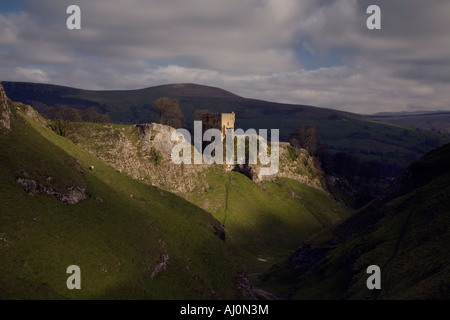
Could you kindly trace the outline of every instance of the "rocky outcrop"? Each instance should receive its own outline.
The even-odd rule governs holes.
[[[252,284],[245,273],[240,273],[238,279],[237,288],[240,293],[244,299],[249,300],[277,300],[277,297],[270,293],[262,289],[254,287],[253,288]]]
[[[75,204],[86,198],[85,189],[84,187],[74,186],[76,187],[69,187],[62,191],[58,190],[51,186],[45,185],[33,179],[23,177],[19,177],[15,179],[17,183],[23,186],[25,191],[32,196],[39,194],[45,194],[52,195],[56,197],[65,204]]]
[[[135,179],[181,195],[192,190],[202,182],[198,175],[203,173],[208,166],[204,164],[199,165],[191,164],[175,164],[171,158],[172,148],[180,142],[171,141],[171,135],[175,128],[160,124],[153,123],[119,128],[111,125],[103,125],[101,129],[95,128],[88,129],[84,127],[79,131],[84,133],[73,140],[119,172],[125,173]],[[192,146],[191,151],[193,158],[195,150]]]
[[[326,190],[325,181],[322,174],[315,166],[312,158],[306,150],[294,150],[289,143],[283,142],[278,143],[278,169],[276,164],[272,163],[268,165],[254,164],[249,164],[228,166],[228,169],[234,171],[239,172],[245,175],[255,182],[259,182],[263,180],[271,180],[273,181],[279,178],[289,178],[300,182],[311,187],[322,190]],[[271,169],[276,173],[270,174],[262,174],[262,169],[267,170]]]
[[[279,171],[273,175],[261,175],[261,170],[269,166],[260,164],[250,165],[235,165],[221,164],[207,165],[204,160],[202,164],[194,164],[195,153],[199,152],[190,144],[191,156],[191,164],[177,164],[172,161],[172,151],[176,145],[180,145],[181,141],[172,141],[171,137],[176,128],[156,123],[119,127],[111,125],[103,125],[99,127],[91,127],[80,125],[78,136],[72,140],[117,170],[133,178],[180,195],[186,194],[198,187],[205,187],[203,176],[211,166],[227,171],[236,171],[246,175],[254,182],[259,182],[263,180],[274,180],[281,177],[294,179],[312,187],[324,190],[320,172],[314,167],[313,160],[306,151],[301,151],[293,160],[287,143],[280,143],[279,154]]]
[[[322,173],[317,169],[312,158],[307,151],[303,149],[299,150],[294,150],[289,143],[281,142],[279,144],[279,169],[277,173],[273,175],[262,176],[260,180],[273,180],[279,178],[289,178],[300,182],[311,187],[322,190],[326,190],[325,183]]]
[[[168,255],[165,242],[163,240],[159,239],[159,242],[161,247],[162,253],[160,254],[160,258],[159,260],[153,269],[152,273],[151,274],[151,278],[152,280],[161,272],[165,270],[166,270],[168,261],[169,261],[169,255]]]
[[[31,106],[27,105],[22,105],[22,109],[27,116],[32,119],[36,122],[44,126],[48,125],[48,121],[43,117],[34,109]]]
[[[0,82],[0,134],[3,130],[3,132],[9,132],[11,129],[10,115],[11,113],[8,103],[8,100],[2,84]]]

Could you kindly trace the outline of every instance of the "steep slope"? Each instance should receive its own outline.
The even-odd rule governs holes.
[[[352,213],[321,190],[321,178],[307,153],[294,155],[282,146],[280,174],[272,179],[256,182],[243,175],[221,166],[190,168],[169,163],[170,133],[173,128],[157,125],[123,126],[79,123],[74,126],[73,142],[57,135],[49,129],[46,120],[29,106],[9,101],[5,96],[4,106],[8,113],[10,130],[3,130],[0,139],[0,272],[5,275],[0,280],[0,298],[67,299],[227,299],[255,297],[245,273],[251,272],[253,277],[295,248],[296,244],[328,225],[336,223]],[[79,265],[82,272],[82,290],[68,290],[66,268],[70,265]]]
[[[247,297],[250,288],[242,288],[243,269],[223,238],[222,225],[208,213],[173,194],[139,182],[119,173],[68,140],[58,136],[27,115],[30,108],[17,103],[7,102],[10,116],[11,131],[0,134],[0,265],[0,299],[7,299],[229,299]],[[71,265],[78,265],[81,269],[81,290],[68,290],[66,286],[66,268]],[[242,290],[247,289],[247,296]]]
[[[49,106],[65,104],[80,109],[94,106],[99,110],[108,114],[115,123],[128,124],[145,123],[156,114],[151,105],[157,99],[164,96],[178,99],[188,127],[192,126],[195,109],[208,109],[213,112],[236,112],[236,127],[246,129],[250,128],[279,129],[282,140],[287,141],[289,134],[295,128],[303,124],[313,124],[319,129],[321,142],[327,144],[330,151],[335,152],[343,151],[356,154],[365,160],[375,160],[385,163],[393,163],[405,167],[428,151],[450,141],[449,137],[423,132],[377,121],[356,114],[311,106],[284,104],[244,98],[217,88],[192,84],[172,84],[136,90],[96,91],[77,89],[52,85],[15,82],[4,82],[5,89],[12,100],[33,105],[40,113]]]
[[[271,181],[262,181],[259,185],[255,185],[244,175],[233,172],[224,174],[218,170],[211,170],[207,175],[208,188],[198,187],[185,197],[189,200],[209,212],[224,225],[230,245],[243,261],[250,273],[255,275],[265,271],[275,262],[284,257],[300,243],[315,233],[327,226],[335,224],[352,214],[344,205],[336,203],[331,197],[322,191],[312,188],[292,179],[282,178]]]
[[[450,170],[448,166],[450,155],[450,144],[429,153],[419,161],[414,163],[393,185],[384,199],[367,206],[340,226],[312,238],[291,255],[289,259],[273,266],[271,271],[260,278],[267,288],[283,293],[285,297],[302,299],[450,299],[450,254],[448,248],[450,237]],[[378,265],[381,269],[381,290],[368,290],[366,286],[366,270],[369,265]]]
[[[265,271],[272,263],[294,249],[297,244],[329,224],[334,224],[352,213],[344,206],[336,203],[323,189],[323,179],[320,172],[316,169],[310,156],[305,151],[295,156],[286,144],[280,144],[280,169],[277,175],[250,178],[246,175],[232,171],[235,166],[221,165],[176,165],[171,160],[171,151],[175,143],[170,140],[174,128],[153,123],[133,126],[77,123],[71,139],[117,170],[143,182],[177,194],[208,212],[221,222],[225,229],[227,242],[252,273]]]

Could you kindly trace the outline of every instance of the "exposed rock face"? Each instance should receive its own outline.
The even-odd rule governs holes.
[[[311,187],[312,187],[326,191],[325,182],[322,178],[322,174],[315,166],[312,158],[306,150],[302,149],[297,151],[297,158],[293,159],[290,154],[289,149],[292,149],[288,143],[281,142],[279,146],[279,169],[278,173],[272,176],[264,176],[263,179],[271,179],[284,177],[293,179]]]
[[[180,194],[188,192],[197,186],[202,181],[197,176],[206,170],[207,165],[183,164],[174,164],[171,158],[172,148],[180,142],[171,141],[171,136],[174,128],[160,124],[152,123],[126,127],[119,129],[109,125],[104,125],[102,130],[94,130],[77,137],[77,143],[85,148],[118,171],[127,174],[133,178],[166,190]],[[196,151],[192,148],[192,158]]]
[[[63,191],[59,191],[54,188],[50,186],[47,186],[35,180],[27,178],[21,177],[16,178],[16,182],[23,186],[26,192],[31,195],[34,196],[40,193],[56,196],[60,201],[66,204],[75,204],[82,200],[86,198],[85,189],[84,187],[69,187]]]
[[[238,280],[237,287],[242,296],[247,300],[277,300],[277,298],[272,294],[262,289],[254,287],[252,285],[246,274],[240,273],[239,276]]]
[[[239,276],[237,283],[237,287],[242,296],[247,300],[256,300],[256,297],[252,289],[252,286],[250,281],[247,277],[246,275],[241,273]]]
[[[287,142],[280,142],[279,144],[278,159],[279,157],[278,170],[273,174],[261,174],[262,169],[276,169],[276,165],[272,163],[268,165],[254,164],[235,165],[226,167],[229,170],[239,172],[249,177],[252,181],[257,182],[264,180],[270,180],[274,181],[278,178],[289,178],[300,182],[311,187],[322,190],[326,190],[325,181],[320,171],[315,166],[311,157],[306,150],[295,151]],[[291,154],[291,152],[295,153],[295,159]]]
[[[10,109],[8,105],[8,102],[6,94],[3,87],[0,82],[0,132],[4,131],[5,132],[9,132],[11,128],[10,117]]]
[[[169,259],[169,255],[168,255],[165,242],[163,240],[159,239],[160,244],[162,252],[160,255],[160,258],[158,262],[154,268],[151,274],[151,279],[153,280],[156,276],[156,275],[165,270],[166,270]]]
[[[38,123],[44,126],[48,125],[47,124],[47,120],[40,115],[39,114],[37,111],[30,106],[28,105],[23,105],[23,110],[26,115]]]
[[[199,152],[191,145],[191,164],[175,164],[171,158],[172,151],[175,146],[180,144],[181,140],[172,142],[171,138],[175,128],[161,124],[152,123],[126,127],[118,127],[104,124],[102,128],[80,127],[80,134],[73,141],[85,148],[118,171],[129,175],[133,178],[144,182],[181,195],[185,194],[200,186],[207,187],[202,185],[205,180],[201,178],[211,166],[227,171],[236,171],[247,175],[252,181],[271,180],[281,177],[291,178],[318,189],[324,189],[320,174],[315,167],[311,158],[306,151],[299,154],[295,159],[291,159],[288,149],[288,144],[280,142],[279,154],[280,158],[278,174],[270,175],[260,175],[261,169],[269,166],[255,165],[237,165],[219,164],[209,165],[204,162],[200,164],[194,164],[194,154]]]

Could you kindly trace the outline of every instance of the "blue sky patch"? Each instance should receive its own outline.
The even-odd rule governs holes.
[[[19,0],[1,0],[0,5],[0,13],[16,12],[20,12],[22,7],[21,1]]]

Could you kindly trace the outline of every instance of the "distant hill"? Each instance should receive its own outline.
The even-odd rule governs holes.
[[[201,97],[220,98],[241,99],[241,97],[222,89],[203,85],[199,85],[190,83],[179,83],[181,84],[164,85],[153,87],[153,89],[158,90],[164,94],[168,96],[177,97]]]
[[[404,168],[429,150],[450,141],[450,137],[424,132],[385,123],[359,115],[335,110],[303,105],[284,104],[244,98],[218,88],[193,84],[172,84],[134,90],[95,91],[43,84],[3,81],[4,88],[11,99],[32,105],[39,113],[51,106],[68,105],[81,110],[93,106],[103,113],[107,113],[115,124],[124,124],[147,123],[155,114],[151,104],[157,99],[164,96],[178,99],[186,120],[187,128],[192,127],[195,109],[207,109],[213,112],[236,112],[236,128],[279,129],[282,140],[287,141],[290,132],[301,124],[313,124],[320,130],[320,142],[326,144],[331,152],[345,152],[357,155],[363,160],[374,160],[386,164],[395,164]]]
[[[316,235],[307,241],[287,259],[273,266],[270,271],[260,278],[265,287],[287,298],[302,299],[450,299],[450,252],[447,247],[450,240],[450,167],[450,143],[429,153],[409,167],[407,171],[393,182],[383,199],[371,203],[339,226]],[[366,270],[369,265],[378,265],[381,269],[381,290],[368,290],[366,283],[368,276]]]
[[[424,130],[436,133],[450,134],[450,111],[439,111],[427,112],[423,112],[401,113],[385,113],[375,114],[368,117],[370,117],[377,120],[402,126],[412,128],[418,130]]]
[[[450,111],[440,110],[431,111],[427,111],[423,110],[425,111],[414,111],[388,112],[381,112],[369,115],[366,116],[371,117],[376,117],[374,118],[381,117],[402,116],[409,116],[422,115],[437,114],[441,114],[450,113]]]

